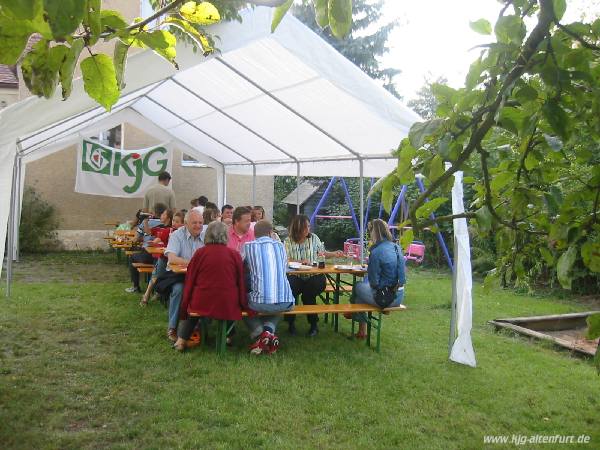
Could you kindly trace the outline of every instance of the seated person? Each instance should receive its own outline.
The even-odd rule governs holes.
[[[248,282],[248,305],[251,310],[261,313],[277,313],[289,310],[294,307],[294,298],[286,275],[287,263],[287,257],[282,243],[274,240],[270,236],[272,229],[272,224],[265,220],[259,220],[254,227],[256,240],[244,244],[242,253]],[[276,352],[279,346],[279,339],[275,334],[277,324],[281,318],[280,314],[279,315],[255,316],[245,318],[245,322],[249,329],[251,339],[257,339],[250,347],[250,353],[255,354],[267,353],[271,354]]]
[[[162,221],[162,219],[168,220],[165,212],[167,209],[166,205],[157,202],[154,207],[154,214],[149,217],[145,217],[139,224],[137,228],[137,242],[142,242],[144,248],[147,247],[154,238],[150,232],[152,228],[165,225]],[[129,257],[129,264],[130,277],[132,282],[132,286],[124,290],[129,293],[137,293],[141,292],[140,285],[140,280],[139,273],[132,263],[137,263],[154,264],[154,258],[148,253],[144,251],[139,253],[134,254]]]
[[[216,205],[214,203],[208,202],[205,207],[204,210],[203,215],[204,223],[206,226],[210,223],[214,221],[219,219],[220,215],[220,211]]]
[[[183,294],[183,300],[180,306],[179,315],[181,322],[175,347],[182,352],[188,345],[188,341],[201,316],[221,320],[240,320],[242,311],[247,309],[247,303],[242,260],[238,252],[227,247],[228,235],[226,225],[218,221],[214,221],[208,225],[204,239],[206,245],[195,252],[188,265]]]
[[[196,210],[190,210],[186,215],[184,221],[184,226],[175,231],[170,235],[169,242],[164,253],[168,260],[167,270],[170,270],[168,265],[180,265],[187,266],[196,251],[204,246],[203,221],[202,214]],[[184,282],[177,282],[172,286],[169,298],[168,325],[167,336],[170,340],[175,341],[177,337],[177,325],[179,314],[179,309],[183,292]]]
[[[319,253],[326,257],[339,257],[343,256],[343,251],[330,252],[326,251],[324,246],[316,234],[310,232],[310,221],[306,215],[295,215],[292,220],[289,227],[289,236],[285,239],[284,244],[289,261],[303,263],[301,264],[311,265],[313,261],[317,261],[317,257]],[[287,275],[295,298],[299,299],[302,294],[302,303],[306,305],[315,305],[317,296],[325,290],[326,284],[325,275],[321,274],[315,275]],[[310,326],[308,337],[315,337],[318,333],[318,326],[317,328],[318,316],[315,314],[310,314],[306,316]],[[289,331],[291,335],[296,335],[295,320],[295,316],[289,316],[285,319],[289,324]]]
[[[350,303],[377,305],[374,299],[375,290],[385,287],[392,287],[397,290],[395,299],[388,307],[396,307],[401,304],[404,296],[404,285],[406,281],[405,272],[405,262],[401,247],[393,242],[393,238],[389,230],[387,223],[380,219],[376,219],[368,223],[368,232],[371,242],[367,275],[363,281],[356,283]],[[359,323],[359,329],[356,338],[366,338],[366,313],[356,313],[351,317]],[[349,318],[349,314],[344,316]]]
[[[173,214],[171,210],[166,210],[166,213],[169,217],[171,226],[163,227],[154,227],[151,234],[156,237],[151,243],[152,246],[159,247],[166,247],[171,234],[182,226],[184,221],[184,214],[180,212]],[[148,302],[154,286],[158,277],[166,271],[167,259],[164,255],[158,257],[154,255],[153,256],[156,260],[154,270],[146,291],[140,303],[140,306],[146,306]]]
[[[227,245],[228,247],[241,253],[242,248],[245,243],[254,240],[254,231],[250,228],[251,218],[251,209],[247,207],[236,207],[233,213],[232,224],[228,230],[228,241]]]
[[[234,208],[232,205],[226,204],[221,208],[221,221],[227,225],[229,225],[228,226],[232,224],[232,220]]]

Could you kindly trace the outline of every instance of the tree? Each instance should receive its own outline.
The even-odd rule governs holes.
[[[294,5],[292,11],[295,16],[314,31],[331,45],[339,52],[356,65],[373,79],[383,80],[385,88],[397,97],[400,98],[392,79],[401,71],[393,68],[381,68],[379,58],[390,50],[387,45],[389,33],[398,25],[397,21],[390,22],[367,34],[364,32],[382,19],[383,0],[354,0],[352,6],[353,25],[349,33],[344,40],[337,39],[328,27],[322,28],[320,23],[315,17],[315,10],[312,6],[313,2],[308,0],[304,0]]]
[[[439,77],[433,82],[428,78],[425,79],[425,84],[421,87],[417,93],[417,97],[408,101],[407,105],[417,113],[424,119],[432,119],[435,115],[438,104],[432,89],[433,84],[444,85],[448,82],[445,77]]]
[[[438,221],[461,217],[469,218],[480,234],[493,234],[498,252],[497,270],[488,275],[519,286],[529,286],[545,270],[553,271],[563,288],[581,287],[585,280],[596,293],[600,287],[600,168],[600,65],[600,21],[563,23],[562,18],[566,9],[566,0],[513,0],[504,2],[495,26],[482,19],[470,24],[476,32],[495,36],[495,41],[481,47],[481,54],[471,66],[463,88],[455,89],[436,83],[431,88],[438,102],[435,118],[413,125],[407,138],[401,142],[396,152],[399,159],[398,168],[377,184],[384,198],[395,186],[413,179],[415,171],[425,176],[426,190],[411,206],[409,213],[415,232],[432,223],[428,215],[447,201],[452,175],[461,169],[466,175],[465,181],[474,189],[474,198],[464,214],[438,217]]]
[[[102,9],[102,0],[0,0],[0,64],[13,65],[20,61],[24,82],[33,94],[50,98],[60,83],[63,98],[67,99],[71,94],[73,74],[82,53],[90,55],[80,60],[85,92],[108,110],[116,103],[122,90],[127,54],[131,47],[150,48],[177,67],[176,58],[176,35],[190,41],[206,55],[214,52],[214,41],[206,27],[225,19],[239,18],[237,11],[248,3],[276,7],[272,27],[274,31],[294,0],[217,0],[200,2],[180,0],[153,0],[152,4],[156,9],[155,13],[146,18],[136,18],[132,24],[128,24],[118,11]],[[320,23],[328,24],[335,36],[342,37],[348,33],[352,22],[351,11],[352,0],[315,1],[315,7]],[[94,50],[94,45],[101,40],[115,43],[112,57]],[[41,37],[26,54],[22,56],[32,34]]]

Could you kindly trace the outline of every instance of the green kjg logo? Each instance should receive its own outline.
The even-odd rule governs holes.
[[[83,146],[82,171],[91,172],[104,175],[120,177],[122,173],[133,179],[133,184],[127,186],[123,186],[123,191],[130,194],[136,192],[140,187],[144,174],[150,176],[157,176],[167,168],[167,160],[165,157],[168,151],[163,147],[157,147],[142,155],[135,153],[124,154],[91,141],[83,140]]]

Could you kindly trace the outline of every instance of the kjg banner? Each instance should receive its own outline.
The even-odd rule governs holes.
[[[75,191],[79,193],[127,198],[144,197],[146,190],[157,183],[157,176],[164,171],[171,172],[172,158],[172,149],[167,143],[155,147],[131,151],[115,149],[84,138],[78,152],[76,184]]]

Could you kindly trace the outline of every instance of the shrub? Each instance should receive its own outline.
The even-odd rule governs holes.
[[[48,250],[49,241],[52,241],[49,247],[56,247],[56,231],[58,224],[55,208],[47,202],[41,198],[34,188],[30,187],[25,187],[23,198],[20,227],[19,230],[20,250],[24,252],[35,253],[46,251]]]

